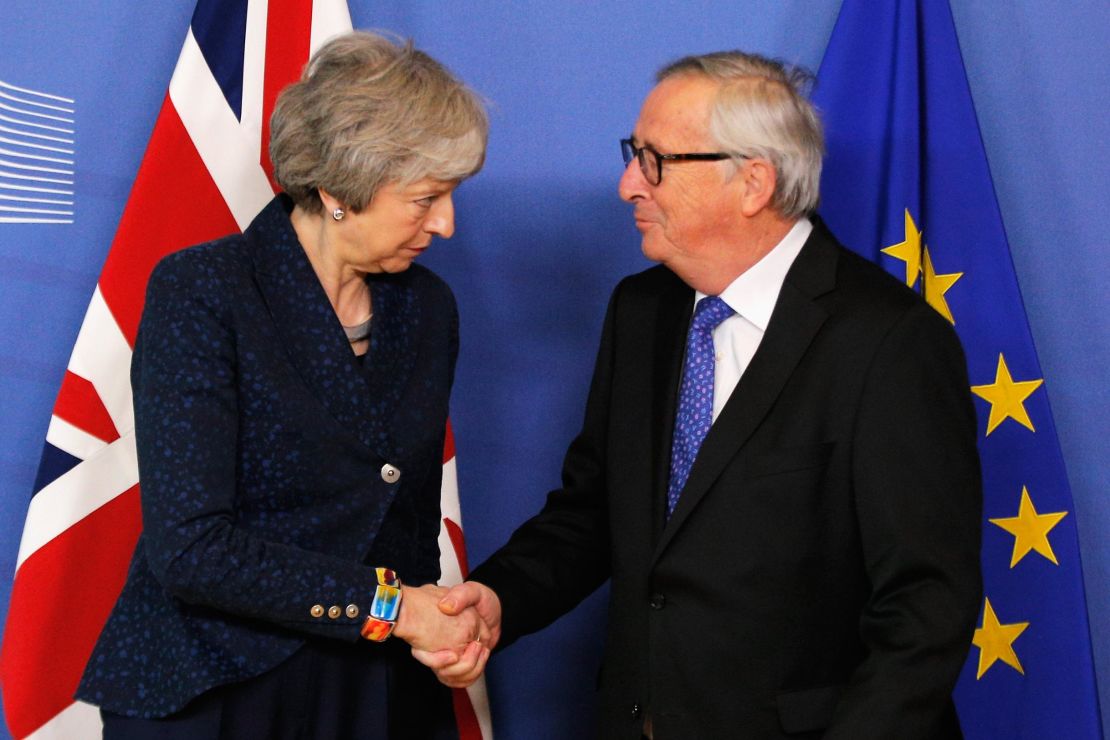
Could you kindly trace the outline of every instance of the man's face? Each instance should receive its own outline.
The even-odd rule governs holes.
[[[653,186],[646,182],[635,157],[626,168],[619,185],[620,198],[634,205],[636,225],[642,236],[642,251],[649,259],[662,263],[688,282],[691,275],[701,273],[718,262],[720,257],[736,247],[737,228],[743,226],[739,206],[738,177],[731,177],[733,165],[725,161],[664,161],[661,183]],[[709,134],[710,109],[719,83],[701,77],[681,75],[664,80],[655,87],[646,99],[633,132],[633,143],[637,146],[648,146],[661,154],[711,152],[718,151]]]

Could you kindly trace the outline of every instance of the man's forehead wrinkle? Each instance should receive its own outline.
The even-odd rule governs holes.
[[[651,131],[639,138],[638,145],[653,149],[661,154],[673,154],[680,151],[685,152],[693,148],[697,149],[706,139],[706,126],[699,126],[691,122],[685,125],[669,125],[663,130]]]
[[[644,146],[664,154],[688,150],[692,146],[700,146],[708,139],[708,127],[691,120],[680,121],[672,119],[668,124],[662,127],[637,127],[638,131],[633,137],[635,143],[639,146]]]
[[[676,88],[677,85],[664,82],[651,93],[642,110],[634,132],[634,137],[640,145],[647,145],[663,154],[705,145],[709,139],[710,100],[701,94],[703,88]]]

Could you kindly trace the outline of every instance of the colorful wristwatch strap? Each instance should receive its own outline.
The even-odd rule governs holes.
[[[370,608],[370,612],[361,629],[362,638],[381,643],[390,636],[395,626],[400,611],[402,594],[400,580],[392,569],[378,567],[375,571],[378,583]]]

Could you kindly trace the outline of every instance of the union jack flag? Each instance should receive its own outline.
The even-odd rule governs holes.
[[[101,727],[97,709],[72,699],[89,655],[122,588],[130,558],[141,528],[138,475],[129,367],[148,277],[154,265],[168,253],[245,228],[275,194],[268,155],[269,118],[280,89],[297,78],[311,53],[330,37],[352,28],[346,0],[199,0],[148,147],[80,330],[53,411],[20,546],[0,660],[0,683],[8,728],[16,738],[98,738]],[[460,581],[466,574],[452,437],[448,428],[442,491],[441,572],[444,585]],[[466,691],[455,690],[455,710],[461,740],[491,740],[492,732],[484,683],[478,683]]]

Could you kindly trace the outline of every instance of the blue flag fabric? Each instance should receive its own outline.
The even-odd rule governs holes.
[[[822,64],[814,97],[826,125],[828,153],[822,183],[822,216],[845,244],[874,260],[919,292],[956,327],[964,346],[979,419],[984,482],[984,528],[982,561],[985,596],[971,649],[955,692],[961,723],[967,738],[1102,738],[1073,504],[1042,375],[1026,317],[972,102],[950,8],[945,0],[893,0],[881,3],[845,0]]]

